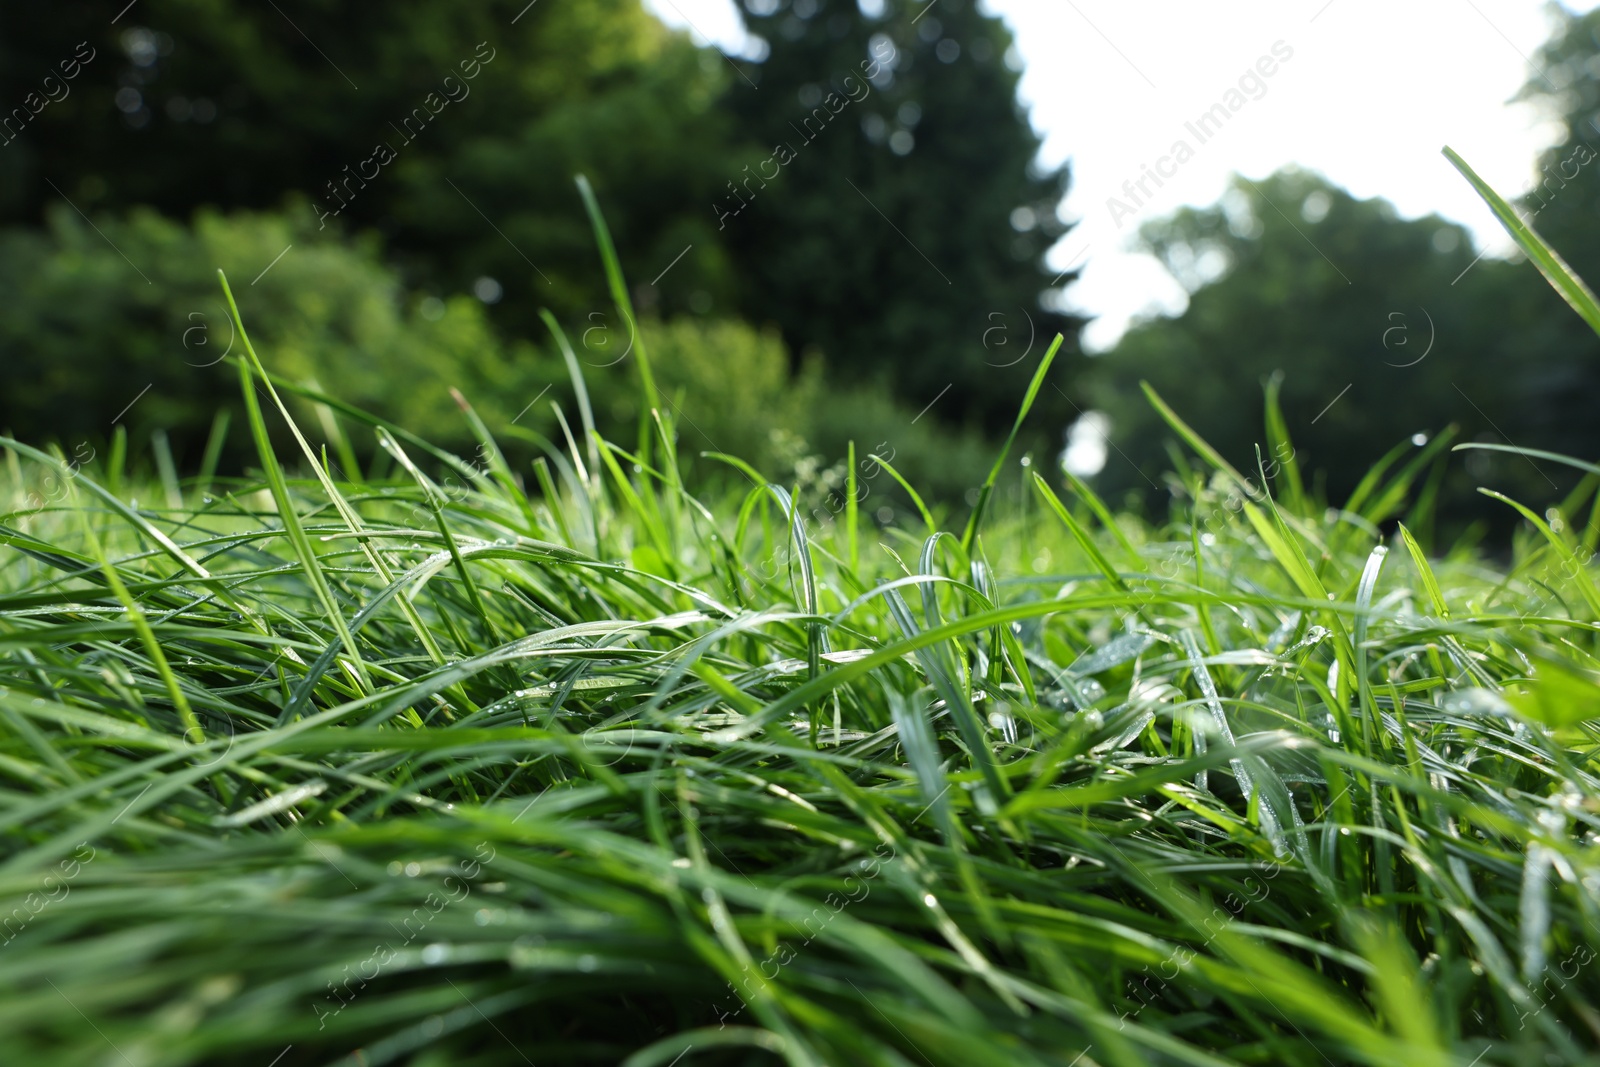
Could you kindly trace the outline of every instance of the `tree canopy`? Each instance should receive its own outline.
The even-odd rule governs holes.
[[[1318,470],[1328,502],[1343,502],[1374,463],[1407,439],[1423,443],[1454,426],[1460,438],[1550,448],[1562,434],[1549,428],[1549,403],[1572,362],[1557,342],[1577,320],[1529,265],[1487,257],[1478,261],[1464,228],[1434,216],[1405,221],[1383,199],[1358,200],[1315,174],[1287,171],[1257,183],[1240,177],[1220,204],[1147,224],[1140,233],[1145,244],[1190,291],[1183,313],[1139,323],[1095,365],[1094,401],[1113,416],[1115,446],[1101,480],[1114,489],[1148,491],[1170,463],[1163,443],[1174,436],[1146,401],[1138,384],[1145,379],[1209,442],[1243,471],[1273,464],[1263,416],[1263,385],[1281,375],[1281,403],[1300,467]],[[1473,487],[1487,483],[1530,500],[1550,500],[1566,479],[1523,460],[1474,452],[1469,464],[1453,463],[1445,490],[1458,514],[1482,514]]]
[[[578,316],[605,306],[592,239],[572,178],[585,172],[598,187],[623,257],[647,279],[690,241],[707,249],[682,272],[708,291],[725,296],[727,267],[703,210],[731,160],[731,138],[715,104],[732,70],[644,12],[636,0],[534,5],[506,0],[469,5],[403,0],[380,9],[344,1],[247,5],[225,0],[145,0],[111,24],[119,4],[10,6],[0,13],[0,94],[20,103],[55,79],[61,100],[43,107],[0,151],[0,222],[38,225],[48,204],[67,198],[88,214],[143,205],[183,218],[199,207],[270,209],[298,199],[349,232],[376,231],[412,286],[459,293],[490,277],[507,298],[495,311],[502,325],[533,334],[540,305]],[[59,65],[77,54],[85,46],[75,79],[65,81]]]
[[[940,405],[998,429],[1009,422],[1038,358],[1058,330],[1075,342],[1077,323],[1040,303],[1052,276],[1043,263],[1044,252],[1067,230],[1056,212],[1069,183],[1067,169],[1036,167],[1040,143],[1017,99],[1018,74],[1006,60],[1013,41],[1004,24],[964,0],[944,0],[935,8],[889,0],[876,15],[864,14],[854,0],[745,0],[746,21],[770,46],[770,56],[746,68],[756,86],[732,83],[728,94],[742,140],[762,147],[742,159],[719,192],[717,209],[740,269],[740,305],[750,316],[777,323],[794,352],[817,349],[840,376],[888,381],[910,406],[920,408],[950,389]],[[1048,410],[1060,404],[1053,392],[1041,400]]]

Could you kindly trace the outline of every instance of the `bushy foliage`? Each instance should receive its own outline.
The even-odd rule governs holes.
[[[277,372],[297,382],[313,381],[336,394],[452,440],[461,439],[450,387],[481,395],[507,390],[530,354],[526,346],[507,348],[490,328],[478,302],[468,297],[420,300],[407,296],[370,241],[345,242],[318,230],[309,215],[200,214],[186,227],[147,210],[88,222],[64,207],[52,212],[46,233],[15,229],[0,234],[0,283],[11,296],[0,309],[0,422],[27,440],[105,439],[120,421],[138,438],[159,427],[181,448],[202,438],[218,410],[238,406],[237,372],[225,356],[244,350],[217,290],[216,270],[229,274],[256,345],[273,354]]]
[[[1111,490],[1148,492],[1169,466],[1169,431],[1149,407],[1138,384],[1147,379],[1220,453],[1244,471],[1279,464],[1264,424],[1263,385],[1275,380],[1301,467],[1319,472],[1321,493],[1329,502],[1349,497],[1369,469],[1401,441],[1432,442],[1438,435],[1549,448],[1569,438],[1551,418],[1556,384],[1575,356],[1551,342],[1568,333],[1565,320],[1577,321],[1530,265],[1489,257],[1478,260],[1464,228],[1434,216],[1405,221],[1383,200],[1359,200],[1316,175],[1290,170],[1256,183],[1239,178],[1224,201],[1211,208],[1185,210],[1141,229],[1145,244],[1190,291],[1184,312],[1135,325],[1114,349],[1094,362],[1094,402],[1112,415],[1115,445],[1099,482]],[[1542,469],[1524,459],[1498,457],[1440,471],[1445,516],[1459,529],[1462,520],[1498,512],[1473,491],[1486,483],[1533,502],[1552,502],[1572,480],[1557,468]]]
[[[452,391],[459,393],[497,430],[510,429],[512,456],[522,462],[563,438],[553,404],[577,419],[573,379],[554,339],[506,342],[474,296],[407,291],[370,237],[346,239],[335,229],[320,229],[307,211],[273,214],[200,212],[188,227],[146,210],[87,221],[64,207],[52,213],[45,233],[13,228],[0,234],[0,283],[13,297],[0,306],[0,424],[24,440],[103,450],[118,424],[127,430],[137,466],[152,431],[166,434],[180,470],[194,470],[218,412],[229,412],[233,426],[221,464],[230,471],[249,458],[233,361],[243,348],[217,290],[216,269],[228,273],[251,339],[281,377],[373,412],[448,447],[471,452],[474,433]],[[863,456],[880,440],[937,497],[956,499],[984,477],[982,437],[952,432],[897,405],[882,387],[830,390],[815,364],[797,375],[779,335],[730,320],[693,316],[640,322],[640,339],[654,357],[687,464],[697,477],[713,477],[727,469],[696,457],[707,451],[737,454],[786,485],[801,470],[842,470],[852,440]],[[602,431],[614,432],[635,422],[641,412],[633,339],[614,313],[594,313],[565,325]],[[380,457],[372,433],[351,428],[334,457],[368,463]],[[297,410],[321,426],[331,413],[300,400]]]

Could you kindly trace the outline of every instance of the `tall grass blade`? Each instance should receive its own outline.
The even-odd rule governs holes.
[[[974,506],[961,540],[961,548],[970,555],[988,502],[1001,473],[1004,463],[1039,392],[1054,360],[1065,338],[1058,334],[1043,357],[1030,383],[1013,426],[989,474],[980,490],[978,501]]]
[[[1475,173],[1473,169],[1452,149],[1446,146],[1441,151],[1490,207],[1509,234],[1561,296],[1596,332],[1600,334],[1600,303],[1590,289],[1532,227],[1527,224],[1506,201]]]

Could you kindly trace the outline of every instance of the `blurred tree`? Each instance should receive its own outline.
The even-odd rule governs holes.
[[[1554,3],[1547,6],[1556,28],[1536,58],[1533,73],[1520,96],[1541,106],[1563,129],[1565,135],[1538,158],[1531,187],[1517,200],[1526,220],[1593,286],[1600,285],[1600,9],[1579,16]],[[1600,400],[1600,339],[1574,314],[1552,318],[1534,343],[1562,358],[1540,361],[1539,378],[1531,385],[1546,423],[1547,448],[1590,459],[1600,456],[1600,433],[1592,414]],[[1519,190],[1501,190],[1509,196]]]
[[[1533,225],[1553,244],[1558,246],[1569,263],[1592,281],[1600,281],[1600,243],[1594,238],[1600,230],[1600,156],[1600,9],[1579,16],[1554,3],[1546,8],[1554,23],[1553,34],[1537,55],[1532,74],[1518,98],[1531,101],[1562,127],[1563,136],[1539,157],[1530,187],[1519,199]],[[1509,195],[1519,190],[1502,190]]]
[[[1409,437],[1420,441],[1456,423],[1463,437],[1550,448],[1562,436],[1544,405],[1550,385],[1568,371],[1570,356],[1551,345],[1569,320],[1582,324],[1530,266],[1487,257],[1477,263],[1465,229],[1434,216],[1402,221],[1385,200],[1358,200],[1314,174],[1285,170],[1257,184],[1239,177],[1217,207],[1185,210],[1141,228],[1141,239],[1190,293],[1183,313],[1134,325],[1116,347],[1094,363],[1092,396],[1112,416],[1114,448],[1100,480],[1107,488],[1146,491],[1170,467],[1163,444],[1174,437],[1143,397],[1138,382],[1148,380],[1185,420],[1241,470],[1256,470],[1256,448],[1271,463],[1264,430],[1263,381],[1282,372],[1281,402],[1301,467],[1317,472],[1327,502],[1342,503],[1374,462]],[[1479,451],[1449,463],[1445,494],[1454,517],[1500,514],[1471,490],[1487,484],[1533,503],[1547,501],[1572,480],[1558,468]]]
[[[408,299],[371,240],[352,245],[329,230],[319,235],[308,211],[289,217],[241,213],[225,217],[203,209],[189,227],[142,208],[124,217],[102,216],[94,227],[59,203],[51,209],[46,231],[17,228],[0,231],[0,287],[10,295],[0,306],[0,426],[28,441],[103,442],[119,422],[138,440],[157,427],[169,431],[180,460],[195,460],[216,411],[234,410],[237,443],[245,449],[238,375],[231,358],[243,352],[220,294],[215,267],[226,269],[253,342],[268,368],[296,382],[314,382],[339,399],[373,410],[439,442],[469,447],[470,433],[449,393],[454,386],[479,403],[488,418],[508,418],[546,386],[566,378],[557,361],[536,361],[525,342],[508,350],[489,326],[481,304],[469,297]],[[253,272],[291,242],[296,250],[251,285]],[[363,454],[371,451],[372,433],[363,429],[354,445]]]
[[[713,105],[734,71],[719,57],[668,31],[633,0],[586,0],[581,4],[494,0],[474,5],[402,0],[377,8],[344,0],[282,0],[262,5],[216,0],[95,0],[85,3],[0,6],[0,223],[41,224],[48,205],[68,198],[85,213],[144,204],[180,218],[201,207],[264,209],[297,195],[349,230],[376,228],[409,284],[444,292],[477,292],[503,325],[536,336],[540,305],[574,315],[607,308],[593,242],[571,177],[588,172],[603,200],[625,264],[634,280],[650,279],[689,243],[699,252],[678,266],[666,311],[727,305],[730,271],[704,207],[732,167],[727,126]]]
[[[967,0],[942,0],[936,8],[897,0],[744,0],[745,22],[771,49],[764,61],[742,65],[749,83],[730,82],[729,101],[743,139],[762,146],[740,159],[702,210],[714,214],[741,267],[740,305],[748,316],[778,324],[793,353],[819,350],[835,375],[887,384],[907,407],[921,408],[947,391],[935,415],[960,414],[993,429],[1008,425],[1037,362],[1057,330],[1074,342],[1078,323],[1040,304],[1051,277],[1043,253],[1067,230],[1056,212],[1069,182],[1066,168],[1038,168],[1039,139],[1019,103],[1009,30]],[[1064,400],[1049,388],[1040,397],[1040,424],[1060,416]]]

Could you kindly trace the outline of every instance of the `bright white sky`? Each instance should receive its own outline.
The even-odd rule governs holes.
[[[1505,195],[1520,194],[1533,185],[1533,159],[1557,132],[1531,105],[1507,103],[1531,73],[1530,60],[1551,26],[1543,0],[1081,0],[980,0],[1012,27],[1025,65],[1021,93],[1044,140],[1045,162],[1072,161],[1073,183],[1063,217],[1081,221],[1050,254],[1056,270],[1080,260],[1082,278],[1066,292],[1070,305],[1097,318],[1084,336],[1092,351],[1114,344],[1134,315],[1184,307],[1183,291],[1153,258],[1132,252],[1130,238],[1140,222],[1186,205],[1211,205],[1221,196],[1232,171],[1257,180],[1290,163],[1317,171],[1361,197],[1385,196],[1408,218],[1435,212],[1466,224],[1493,251],[1510,248],[1493,217],[1438,152],[1449,143]],[[1182,127],[1212,105],[1280,39],[1295,53],[1267,82],[1267,94],[1247,104],[1131,217],[1114,226],[1106,202],[1181,137],[1196,145]],[[738,54],[750,48],[731,0],[644,0],[664,21]],[[1600,0],[1567,0],[1569,9],[1589,10]]]

